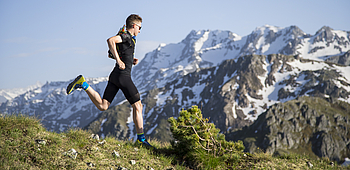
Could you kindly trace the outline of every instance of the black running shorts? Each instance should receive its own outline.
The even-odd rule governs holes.
[[[121,89],[124,95],[131,105],[135,103],[140,100],[140,95],[137,89],[132,80],[130,75],[127,75],[119,74],[113,71],[111,74],[110,74],[108,83],[106,88],[104,92],[103,99],[105,99],[109,102],[112,103],[113,100],[119,89]]]

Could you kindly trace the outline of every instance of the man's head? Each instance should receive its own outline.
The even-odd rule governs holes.
[[[126,29],[130,31],[133,35],[137,36],[137,35],[140,31],[141,27],[142,19],[139,15],[133,14],[131,14],[126,20]]]

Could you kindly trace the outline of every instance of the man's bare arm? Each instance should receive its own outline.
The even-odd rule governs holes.
[[[115,58],[120,69],[123,70],[125,69],[125,63],[124,63],[121,61],[117,52],[116,45],[116,43],[121,43],[122,41],[121,37],[118,35],[111,37],[108,39],[107,38],[107,42],[109,49],[109,50]]]

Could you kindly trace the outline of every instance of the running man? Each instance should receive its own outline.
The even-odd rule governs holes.
[[[91,88],[82,75],[80,75],[72,82],[67,86],[67,94],[69,94],[76,89],[80,88],[84,89],[92,101],[99,110],[104,111],[108,109],[119,89],[121,89],[124,95],[128,101],[132,106],[133,112],[133,120],[136,128],[137,134],[137,141],[144,145],[154,147],[149,144],[145,138],[143,130],[143,118],[142,113],[143,107],[140,99],[140,95],[131,78],[131,71],[132,65],[136,65],[138,63],[138,59],[134,58],[134,52],[136,41],[136,36],[140,33],[142,20],[140,16],[135,14],[131,14],[126,20],[126,31],[124,26],[119,32],[116,36],[111,37],[107,40],[108,48],[109,46],[108,57],[116,60],[116,64],[112,72],[110,73],[108,83],[106,87],[102,99],[98,92]]]

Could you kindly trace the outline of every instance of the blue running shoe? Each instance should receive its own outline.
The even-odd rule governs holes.
[[[156,149],[155,147],[150,144],[149,143],[147,140],[140,141],[138,138],[137,141],[141,146],[146,146],[144,147]]]

